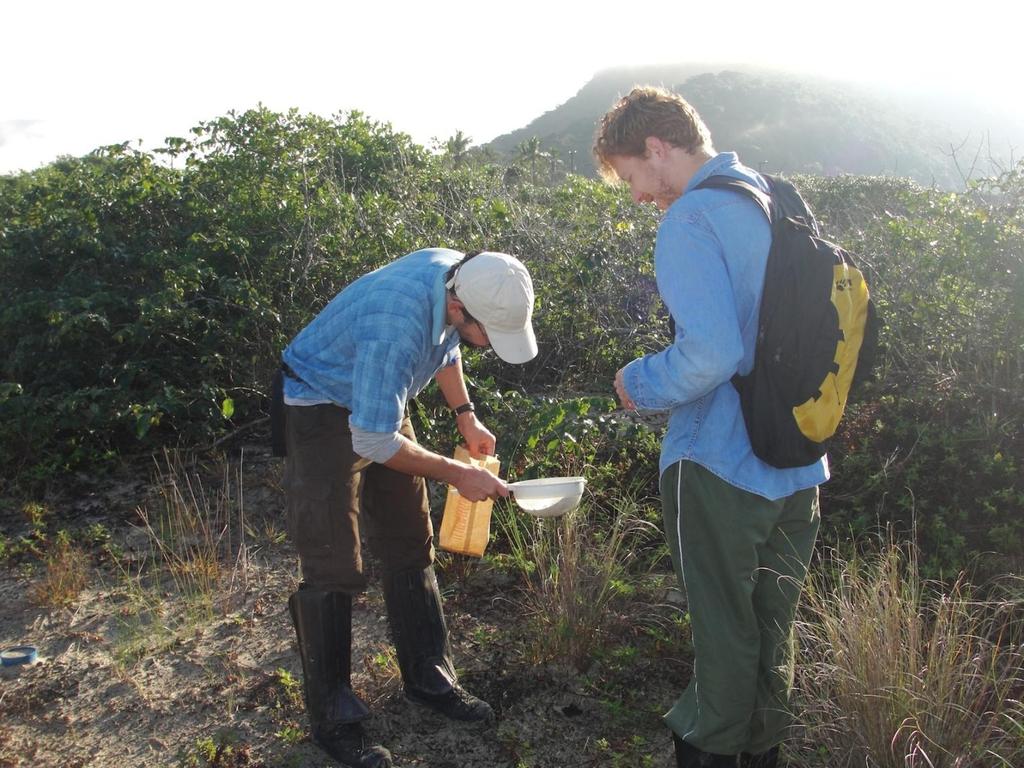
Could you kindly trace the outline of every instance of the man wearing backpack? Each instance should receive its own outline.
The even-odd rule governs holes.
[[[660,458],[660,482],[665,532],[675,571],[687,593],[695,657],[692,679],[664,719],[672,731],[678,766],[775,766],[790,717],[787,706],[792,685],[792,629],[796,607],[818,530],[818,485],[829,478],[826,457],[805,466],[779,469],[754,456],[732,376],[749,372],[753,365],[760,303],[772,233],[767,217],[753,201],[726,189],[695,187],[711,176],[735,177],[767,193],[770,187],[758,173],[742,165],[734,153],[715,153],[707,127],[690,104],[676,94],[653,87],[637,87],[601,118],[593,150],[604,178],[628,183],[636,203],[653,203],[664,213],[657,235],[654,260],[658,288],[675,324],[671,346],[629,363],[617,373],[614,388],[624,408],[669,411],[669,420]]]

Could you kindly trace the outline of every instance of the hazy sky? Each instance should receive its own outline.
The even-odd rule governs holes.
[[[958,2],[903,0],[733,2],[580,2],[561,0],[391,2],[387,0],[243,2],[220,0],[157,2],[150,0],[34,0],[3,5],[0,23],[0,173],[35,168],[61,154],[82,154],[104,144],[140,140],[142,150],[161,146],[166,135],[184,135],[195,123],[261,103],[275,110],[298,109],[327,116],[356,108],[428,145],[461,129],[478,144],[521,126],[570,98],[598,70],[616,65],[717,60],[741,61],[866,81],[899,71],[899,82],[935,90],[945,84],[970,85],[982,97],[1005,100],[1023,116],[1019,78],[1024,5],[1016,0]]]

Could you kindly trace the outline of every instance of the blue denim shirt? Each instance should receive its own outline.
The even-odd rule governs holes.
[[[658,290],[676,323],[674,343],[666,349],[631,362],[623,372],[625,388],[639,409],[671,412],[662,446],[660,472],[682,459],[694,461],[735,486],[773,500],[822,483],[829,478],[827,458],[805,467],[778,470],[753,455],[736,391],[730,380],[734,373],[746,374],[752,369],[762,286],[771,238],[768,220],[753,202],[730,191],[715,189],[690,190],[711,174],[736,176],[767,192],[766,182],[754,171],[740,164],[735,153],[721,153],[705,163],[690,181],[684,193],[665,212],[658,231],[655,252],[655,267]]]
[[[460,337],[455,329],[446,326],[446,291],[443,279],[448,269],[463,257],[461,253],[447,249],[424,249],[407,255],[364,276],[347,286],[293,339],[281,357],[302,381],[285,377],[285,400],[295,404],[329,401],[351,410],[350,425],[371,432],[395,432],[401,425],[407,401],[418,394],[442,367],[458,361]]]

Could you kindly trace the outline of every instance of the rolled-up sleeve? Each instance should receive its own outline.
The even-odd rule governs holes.
[[[363,430],[353,424],[350,417],[350,425],[353,449],[358,455],[371,461],[383,464],[389,460],[397,453],[401,446],[401,437],[398,432],[382,433]]]
[[[672,345],[661,351],[636,360],[626,366],[623,375],[626,388],[637,407],[650,410],[667,410],[700,398],[731,378],[743,359],[743,346],[729,274],[721,254],[721,245],[700,214],[692,214],[685,219],[667,218],[660,227],[655,252],[655,266],[658,289],[675,321],[676,333]]]

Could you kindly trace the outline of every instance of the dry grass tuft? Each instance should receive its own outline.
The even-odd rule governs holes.
[[[657,531],[640,517],[637,502],[627,496],[614,500],[606,518],[612,522],[599,524],[590,518],[596,510],[587,504],[557,519],[534,519],[505,504],[499,512],[498,520],[510,544],[513,558],[524,575],[523,602],[526,613],[536,625],[536,651],[538,659],[563,658],[582,669],[589,663],[615,615],[609,608],[615,599],[629,594],[632,590],[629,569],[645,542]]]
[[[920,581],[913,549],[908,557],[898,546],[891,545],[873,558],[845,561],[833,553],[822,573],[810,576],[797,632],[803,657],[798,665],[795,703],[799,719],[791,764],[795,766],[877,766],[881,768],[965,768],[978,765],[1005,768],[1024,765],[1024,633],[1021,600],[977,600],[963,579],[946,588]]]
[[[37,604],[55,607],[63,607],[72,604],[89,583],[90,577],[90,558],[81,548],[71,543],[62,532],[56,539],[52,547],[45,557],[45,571],[43,577],[32,586],[30,597]]]
[[[149,543],[150,553],[138,562],[118,561],[125,603],[118,617],[118,635],[112,655],[125,669],[150,654],[165,648],[219,616],[228,614],[242,603],[253,574],[243,500],[241,461],[237,466],[237,475],[225,461],[221,486],[209,492],[205,489],[198,471],[177,452],[165,452],[164,463],[156,468],[156,481],[160,501],[154,510],[142,506],[137,512]]]
[[[212,619],[216,609],[230,610],[233,596],[244,590],[250,578],[249,555],[243,499],[240,463],[237,477],[233,477],[230,466],[225,463],[221,486],[213,492],[207,492],[198,474],[190,469],[180,453],[166,452],[164,465],[157,468],[157,479],[162,505],[154,514],[144,507],[138,512],[153,547],[153,560],[172,581],[176,592],[199,618]]]

